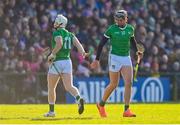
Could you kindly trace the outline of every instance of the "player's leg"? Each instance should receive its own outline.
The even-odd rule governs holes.
[[[103,97],[101,102],[100,103],[101,106],[104,106],[105,104],[105,103],[111,94],[118,85],[120,76],[119,72],[115,72],[109,71],[109,74],[110,82],[106,88],[105,89]]]
[[[80,96],[78,89],[73,85],[73,81],[72,78],[73,80],[72,76],[72,72],[71,74],[65,73],[63,73],[62,76],[63,84],[66,90],[67,91],[73,96],[74,96],[76,100],[78,103],[78,113],[81,114],[83,113],[84,109],[84,101]]]
[[[52,62],[54,63],[50,65],[49,68],[47,77],[48,87],[48,96],[49,108],[49,112],[44,115],[46,117],[50,117],[55,116],[54,109],[54,107],[56,99],[56,87],[59,81],[60,77],[60,71],[61,73],[59,66],[59,64],[60,66],[59,61],[55,61],[57,62]]]
[[[117,56],[110,54],[109,59],[109,74],[110,82],[106,88],[105,89],[103,97],[99,104],[97,104],[98,109],[101,116],[102,117],[106,117],[107,115],[106,111],[105,110],[105,106],[104,108],[105,103],[113,91],[118,85],[120,77],[120,75],[119,71],[121,67],[121,65],[119,63]]]
[[[121,71],[123,79],[124,79],[125,84],[125,88],[124,99],[125,105],[129,105],[130,101],[131,93],[132,79],[132,73],[133,71],[131,66],[123,66]]]
[[[110,82],[108,85],[105,89],[103,97],[101,101],[99,101],[101,102],[97,104],[97,107],[99,111],[100,116],[103,117],[107,117],[107,114],[105,110],[105,107],[104,107],[107,100],[111,94],[118,85],[119,81],[119,76],[120,78],[119,73],[120,72],[111,72],[110,70],[109,74]]]
[[[58,76],[60,75],[53,74],[49,74],[49,72],[47,76],[48,86],[48,96],[49,108],[49,112],[44,115],[46,117],[54,117],[55,115],[54,111],[54,107],[56,99],[56,87],[60,77]]]
[[[124,112],[123,116],[126,117],[135,117],[136,115],[130,111],[129,107],[131,95],[132,82],[133,76],[133,67],[131,66],[123,66],[121,70],[121,73],[125,83],[125,87],[124,100],[125,105],[124,108]]]
[[[64,67],[64,71],[63,69],[62,76],[63,84],[67,92],[68,91],[72,96],[76,97],[75,98],[78,103],[78,113],[81,114],[83,113],[84,109],[84,100],[81,98],[78,90],[73,84],[72,68],[72,64],[71,60],[64,60],[64,62],[63,62],[65,66]]]
[[[101,102],[100,103],[101,106],[104,106],[106,101],[109,97],[112,92],[118,85],[120,77],[120,72],[119,72],[121,68],[121,64],[119,64],[119,58],[117,57],[120,57],[112,54],[110,54],[109,57],[109,63],[108,61],[109,65],[109,76],[110,82],[106,88],[105,89],[103,97]]]
[[[62,76],[63,84],[65,88],[65,90],[69,92],[71,95],[75,97],[77,101],[81,98],[80,97],[78,90],[74,85],[73,87],[72,80],[72,75],[71,74],[63,73]]]

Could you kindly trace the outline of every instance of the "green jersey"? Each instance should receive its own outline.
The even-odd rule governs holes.
[[[56,57],[55,61],[60,60],[70,59],[70,52],[71,48],[74,35],[74,34],[70,32],[63,28],[60,28],[53,32],[53,37],[51,42],[52,48],[54,48],[56,44],[55,39],[56,37],[61,36],[63,40],[62,42],[63,42],[62,48],[56,53]]]
[[[104,36],[108,38],[110,38],[111,52],[109,53],[114,54],[120,56],[129,56],[130,54],[130,40],[132,36],[133,38],[134,34],[134,29],[132,25],[128,24],[123,28],[118,27],[118,25],[114,24],[110,26],[105,32]]]

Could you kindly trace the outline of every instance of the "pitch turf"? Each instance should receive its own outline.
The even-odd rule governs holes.
[[[85,105],[85,110],[83,114],[79,115],[77,112],[77,105],[75,104],[63,104],[65,105],[60,104],[56,105],[55,109],[57,114],[57,116],[53,118],[46,118],[42,115],[48,111],[48,105],[39,105],[41,104],[34,105],[28,104],[30,105],[0,105],[0,123],[3,124],[36,124],[100,124],[148,124],[180,124],[180,104],[133,104],[131,105],[131,109],[136,113],[137,117],[133,118],[123,118],[122,116],[123,108],[123,104],[107,104],[106,107],[108,114],[108,118],[100,118],[95,104],[89,104]]]

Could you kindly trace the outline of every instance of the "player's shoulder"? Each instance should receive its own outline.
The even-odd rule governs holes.
[[[69,35],[70,37],[74,37],[76,35],[74,33],[67,30],[66,31]]]
[[[73,33],[68,30],[64,28],[63,29],[62,27],[61,32],[65,32],[64,33],[72,35]]]
[[[113,25],[109,25],[108,29],[117,27],[117,25],[115,24],[111,24]]]
[[[110,25],[107,27],[107,31],[113,31],[114,28],[117,27],[116,24],[111,24],[113,25]]]
[[[127,24],[127,28],[134,30],[134,26],[130,24]]]

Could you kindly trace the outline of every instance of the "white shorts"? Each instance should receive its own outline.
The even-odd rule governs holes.
[[[119,56],[112,54],[110,54],[109,57],[109,71],[115,72],[119,72],[122,66],[132,66],[132,64],[131,57],[129,56]]]
[[[50,65],[52,66],[49,66],[48,74],[54,74],[58,75],[62,73],[66,73],[71,74],[72,72],[72,64],[71,60],[61,60],[57,61],[53,62],[54,63]]]

